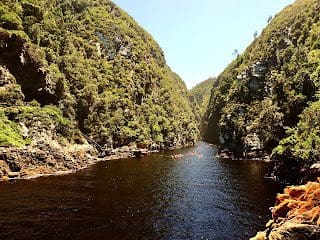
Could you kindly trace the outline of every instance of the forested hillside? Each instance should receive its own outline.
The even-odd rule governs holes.
[[[0,146],[23,146],[31,142],[44,132],[50,132],[53,138],[61,143],[72,142],[80,143],[84,141],[82,133],[100,144],[116,147],[136,143],[148,146],[153,143],[163,147],[172,147],[193,142],[199,137],[196,122],[189,102],[187,89],[183,81],[167,66],[161,49],[151,36],[147,33],[127,14],[109,0],[2,0],[0,6]]]
[[[216,79],[214,78],[210,78],[193,87],[190,91],[190,100],[194,108],[194,112],[196,113],[196,117],[198,122],[201,133],[203,134],[205,131],[207,123],[203,117],[207,109],[211,94],[211,90],[214,83]]]
[[[248,47],[246,51],[235,59],[218,78],[213,90],[206,116],[209,126],[206,132],[206,140],[220,144],[226,149],[240,156],[252,150],[259,151],[267,151],[277,163],[274,169],[273,178],[280,178],[285,182],[294,182],[306,178],[312,174],[320,160],[320,136],[319,119],[320,105],[319,98],[320,76],[320,2],[316,0],[298,0],[274,17],[258,38]]]

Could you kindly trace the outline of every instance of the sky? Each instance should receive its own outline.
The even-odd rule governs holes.
[[[234,50],[237,49],[240,53],[244,51],[249,44],[253,41],[255,31],[261,32],[266,25],[269,16],[273,16],[286,6],[294,2],[294,0],[112,0],[119,6],[135,19],[142,27],[150,33],[163,49],[167,63],[185,82],[189,89],[198,83],[211,77],[218,76],[224,69],[234,58]]]

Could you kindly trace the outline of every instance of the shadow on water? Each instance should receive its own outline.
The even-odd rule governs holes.
[[[278,187],[263,178],[266,164],[262,162],[244,161],[231,161],[215,158],[216,148],[200,142],[194,147],[155,154],[139,159],[128,159],[98,163],[90,168],[70,175],[45,177],[31,180],[0,184],[0,239],[75,239],[79,240],[94,239],[171,239],[247,239],[263,227],[269,217],[269,208],[273,203]],[[183,158],[171,158],[175,154],[184,154]]]

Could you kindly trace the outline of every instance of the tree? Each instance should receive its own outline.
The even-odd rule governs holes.
[[[235,56],[239,56],[239,52],[238,49],[234,49],[233,55]]]

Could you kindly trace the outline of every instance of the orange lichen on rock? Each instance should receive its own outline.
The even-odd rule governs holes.
[[[310,182],[302,186],[292,186],[285,189],[283,194],[278,194],[276,201],[276,205],[272,210],[272,218],[266,226],[268,228],[263,232],[258,233],[252,240],[258,240],[262,239],[269,240],[320,240],[320,177],[317,182]]]
[[[310,182],[305,185],[301,186],[296,186],[288,187],[284,190],[284,194],[279,194],[276,199],[276,207],[273,208],[272,213],[273,220],[275,221],[279,218],[285,218],[290,219],[294,217],[299,217],[306,221],[310,221],[314,223],[318,224],[319,220],[320,212],[320,178],[317,182]]]

